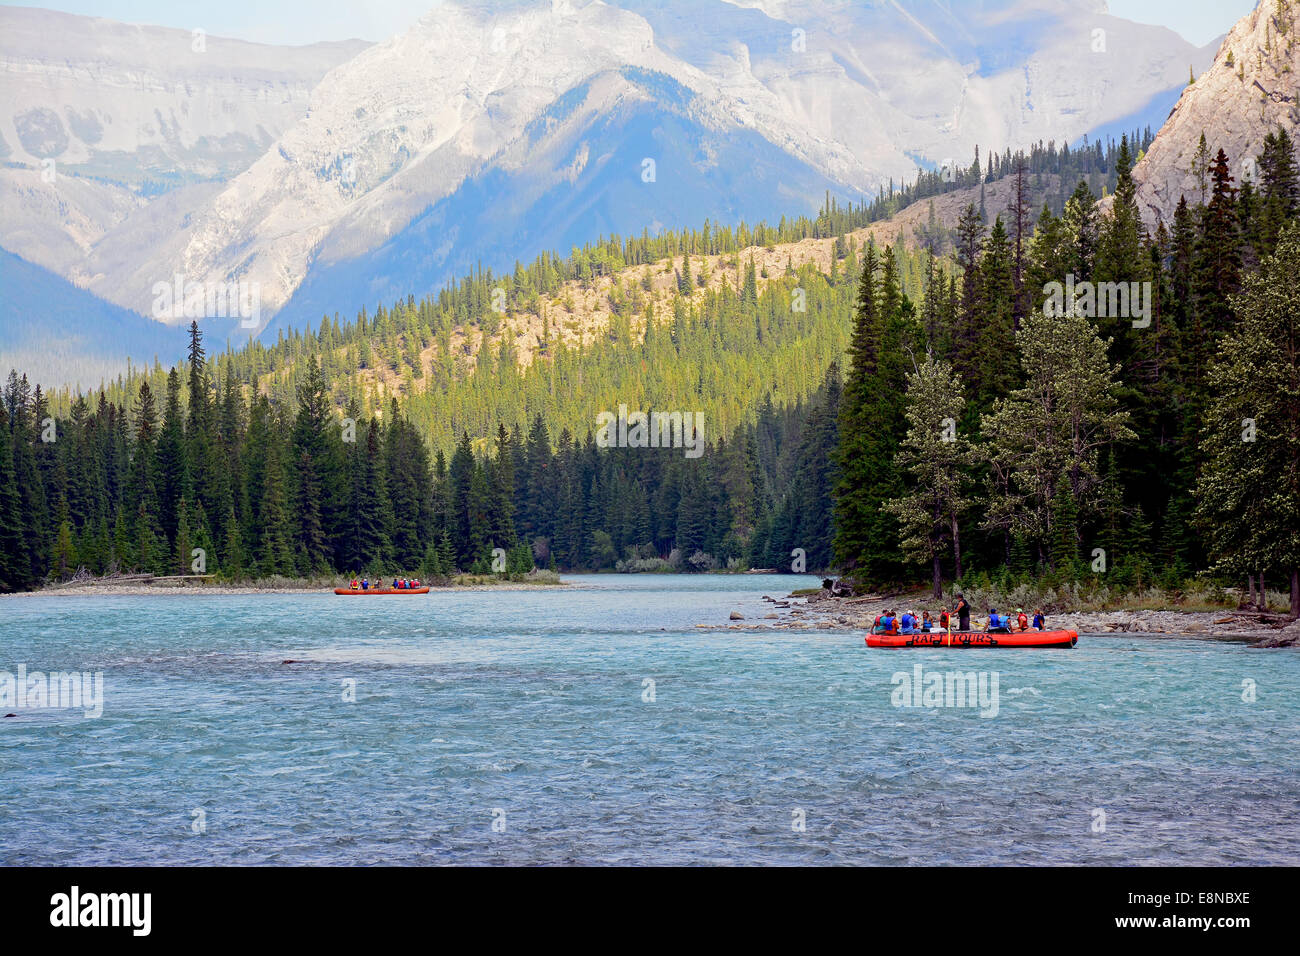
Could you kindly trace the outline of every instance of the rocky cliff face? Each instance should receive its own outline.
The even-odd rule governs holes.
[[[1295,0],[1261,0],[1256,9],[1237,24],[1224,40],[1210,68],[1189,84],[1146,155],[1135,168],[1134,177],[1138,185],[1137,200],[1149,227],[1162,220],[1169,224],[1181,196],[1194,205],[1208,198],[1208,177],[1198,168],[1197,151],[1204,133],[1211,159],[1220,147],[1226,152],[1238,184],[1253,173],[1252,164],[1267,134],[1281,125],[1295,138],[1300,127],[1300,3]]]
[[[154,180],[155,189],[190,181],[226,178],[246,168],[306,113],[310,93],[329,70],[356,55],[367,44],[357,41],[294,47],[275,47],[157,27],[138,26],[32,8],[2,7],[0,13],[0,152],[7,161],[40,167],[50,158],[66,173],[110,179],[136,186]]]

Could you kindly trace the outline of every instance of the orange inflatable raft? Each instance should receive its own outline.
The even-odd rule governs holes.
[[[1065,630],[1054,630],[1044,631],[1030,630],[1026,631],[1002,632],[922,632],[911,634],[871,634],[866,637],[866,646],[876,648],[948,647],[963,648],[1072,648],[1077,644],[1078,636],[1077,631]]]
[[[406,595],[427,594],[430,589],[427,585],[416,588],[376,588],[362,589],[340,588],[333,589],[336,595]]]

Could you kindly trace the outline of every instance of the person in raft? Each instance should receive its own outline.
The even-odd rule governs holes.
[[[1022,608],[1017,608],[1016,628],[1020,631],[1027,631],[1029,627],[1029,620]]]
[[[880,625],[882,629],[882,633],[895,633],[897,621],[892,610],[886,610],[880,621]]]
[[[911,611],[906,611],[902,616],[900,623],[900,633],[907,635],[916,633],[916,619],[914,615]]]
[[[1041,609],[1036,609],[1033,620],[1033,627],[1038,630],[1042,631],[1045,630],[1045,617]]]
[[[369,590],[369,582],[367,578],[363,578],[361,584],[361,590]]]
[[[956,609],[958,617],[958,628],[962,631],[970,631],[970,607],[963,594],[957,594],[958,600]]]
[[[1000,616],[994,608],[990,608],[986,632],[996,632],[1005,633],[1010,631],[1010,621],[1009,616]]]
[[[359,590],[359,583],[356,579],[352,579],[350,583],[350,590]]]
[[[924,632],[931,632],[934,627],[934,623],[928,610],[922,611],[921,630]]]
[[[944,631],[950,630],[950,618],[949,609],[944,607],[941,611],[938,621],[939,630]]]

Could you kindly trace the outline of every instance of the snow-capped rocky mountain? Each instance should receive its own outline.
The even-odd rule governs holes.
[[[1113,18],[1099,0],[610,0],[449,0],[385,43],[279,48],[206,37],[200,54],[190,33],[0,7],[0,153],[0,246],[111,302],[149,315],[156,285],[179,274],[194,282],[257,284],[261,321],[297,322],[434,287],[476,262],[496,267],[607,234],[813,211],[828,188],[843,198],[871,197],[881,185],[954,160],[967,165],[976,147],[1004,150],[1042,139],[1070,140],[1114,123],[1159,123],[1192,70],[1208,66],[1214,49],[1197,50],[1170,31]],[[42,178],[52,158],[60,175]]]

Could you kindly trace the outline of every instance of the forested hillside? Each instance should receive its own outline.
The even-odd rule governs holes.
[[[937,593],[941,579],[980,569],[1005,581],[1045,575],[1063,582],[1090,577],[1117,586],[1177,585],[1191,572],[1290,581],[1293,611],[1300,609],[1300,228],[1300,187],[1295,146],[1281,129],[1260,145],[1258,182],[1237,185],[1221,149],[1209,167],[1208,203],[1195,208],[1180,202],[1172,229],[1147,233],[1137,206],[1128,150],[1121,150],[1117,188],[1108,215],[1098,217],[1094,196],[1082,183],[1059,217],[1043,209],[1029,235],[1029,208],[1014,208],[988,230],[972,206],[959,227],[961,304],[951,325],[928,330],[889,284],[864,269],[841,409],[835,520],[835,564],[869,585],[900,579],[917,563],[929,566]]]
[[[380,304],[349,322],[326,316],[315,331],[280,333],[274,345],[258,343],[214,357],[211,376],[218,385],[225,381],[227,362],[237,383],[261,391],[293,412],[309,354],[317,357],[338,410],[354,401],[368,417],[396,395],[417,427],[448,456],[463,429],[482,444],[500,421],[524,426],[540,413],[553,428],[584,434],[597,412],[632,398],[647,406],[699,409],[718,435],[750,420],[766,395],[779,404],[798,400],[818,386],[830,360],[843,353],[858,261],[869,239],[895,246],[903,289],[915,301],[926,281],[928,251],[939,257],[935,271],[951,276],[957,216],[937,214],[928,201],[941,198],[941,210],[962,209],[961,197],[977,205],[988,223],[1002,210],[996,202],[984,203],[984,190],[1003,196],[1018,183],[1034,206],[1045,203],[1057,212],[1080,179],[1099,193],[1113,186],[1119,146],[1115,142],[1077,150],[1047,142],[1024,154],[975,156],[970,166],[920,173],[915,183],[882,191],[872,204],[845,207],[829,197],[818,218],[783,219],[773,226],[703,224],[699,230],[603,239],[563,256],[546,254],[501,276],[483,270],[423,299]],[[131,408],[143,374],[157,395],[166,388],[166,369],[155,360],[105,385],[109,402]],[[55,414],[68,415],[77,390],[62,388],[48,396]],[[916,225],[896,226],[900,209],[913,213]],[[182,403],[189,376],[181,365]]]
[[[1035,197],[1029,156],[964,175],[983,179],[1007,166],[1020,200],[1009,210],[979,210],[976,184],[956,229],[939,228],[912,249],[857,242],[879,208],[827,205],[819,219],[602,242],[561,258],[546,256],[504,278],[481,273],[419,303],[409,302],[210,360],[195,329],[188,363],[131,375],[94,394],[45,393],[13,374],[5,391],[0,468],[0,581],[16,589],[83,568],[192,572],[197,564],[218,575],[486,571],[493,548],[507,550],[512,571],[539,564],[568,569],[842,568],[864,585],[979,574],[1072,577],[1094,573],[1094,547],[1107,551],[1111,581],[1176,583],[1191,572],[1290,574],[1288,518],[1261,506],[1269,544],[1243,544],[1223,524],[1234,500],[1225,482],[1237,450],[1215,446],[1213,410],[1234,407],[1231,344],[1250,320],[1257,336],[1290,334],[1268,323],[1267,308],[1229,298],[1255,275],[1295,275],[1295,241],[1280,238],[1297,210],[1294,149],[1283,135],[1264,143],[1262,184],[1237,192],[1221,163],[1209,205],[1182,209],[1175,231],[1146,235],[1133,209],[1128,142],[1114,151],[1114,212],[1101,220],[1086,176],[1054,212],[1050,190]],[[595,414],[619,407],[703,413],[705,455],[688,458],[681,449],[598,448]],[[1149,323],[1137,329],[1128,317],[1043,316],[1044,288],[1069,277],[1084,282],[1152,282]],[[1296,410],[1274,395],[1256,418],[1262,467],[1282,475],[1292,450],[1272,423]],[[555,305],[576,295],[606,296],[607,321],[566,326]]]

